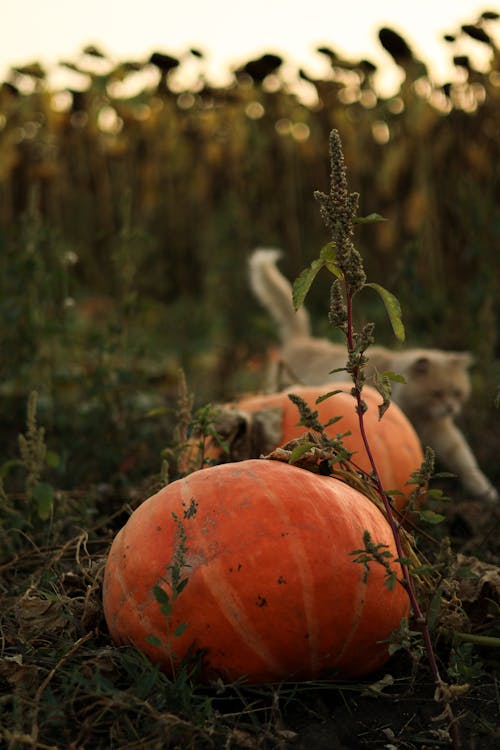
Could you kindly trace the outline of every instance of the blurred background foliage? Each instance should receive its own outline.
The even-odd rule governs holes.
[[[256,245],[283,247],[282,271],[293,280],[328,240],[312,191],[328,187],[328,134],[333,127],[340,131],[352,189],[361,192],[360,215],[378,212],[389,221],[359,228],[357,239],[369,278],[396,293],[402,304],[409,344],[472,351],[476,357],[475,397],[464,421],[485,470],[500,476],[494,395],[500,380],[498,326],[499,318],[500,56],[492,34],[499,21],[496,12],[487,13],[445,36],[458,73],[456,82],[437,87],[427,66],[416,58],[407,42],[390,28],[380,29],[379,40],[405,74],[399,92],[388,98],[379,96],[374,86],[375,67],[367,60],[344,60],[328,47],[317,50],[331,62],[330,74],[320,81],[300,70],[295,86],[282,75],[284,60],[271,52],[239,68],[228,86],[213,87],[203,74],[203,54],[193,48],[180,59],[156,51],[146,63],[110,61],[101,50],[88,46],[74,62],[62,62],[79,87],[54,91],[39,63],[13,69],[0,90],[0,405],[8,455],[15,453],[29,393],[36,388],[41,418],[60,455],[58,470],[62,483],[92,481],[107,472],[122,477],[155,464],[172,427],[179,367],[183,367],[197,403],[223,399],[260,386],[266,349],[276,340],[276,329],[247,289],[246,259]],[[359,315],[376,321],[378,343],[395,345],[378,300],[367,292],[358,306]],[[309,302],[316,333],[327,336],[328,281],[327,277],[312,290]],[[490,51],[489,70],[476,70],[462,49],[486,44]],[[183,66],[198,66],[198,83],[185,90],[179,84]]]

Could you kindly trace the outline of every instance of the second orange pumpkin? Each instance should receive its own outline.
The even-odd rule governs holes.
[[[316,410],[320,421],[324,424],[335,417],[342,417],[339,421],[326,428],[327,434],[332,437],[349,432],[343,439],[346,448],[353,453],[352,461],[363,470],[370,473],[371,466],[360,430],[355,400],[350,391],[352,387],[352,382],[341,382],[322,386],[296,386],[284,392],[246,397],[225,407],[249,414],[278,412],[281,416],[281,426],[273,435],[273,441],[262,450],[240,457],[245,458],[257,457],[262,453],[301,436],[307,430],[299,424],[300,415],[297,408],[289,398],[287,393],[294,393],[301,397],[312,410]],[[407,484],[411,474],[419,468],[424,458],[419,438],[406,416],[396,404],[392,403],[383,417],[379,419],[378,406],[382,399],[375,389],[367,386],[363,390],[363,399],[367,406],[364,422],[371,451],[386,491],[397,490],[403,494],[395,497],[395,503],[400,509],[404,506],[413,487]],[[216,462],[224,462],[224,455],[219,446],[208,440],[204,447],[204,455]],[[317,398],[334,389],[342,391],[316,405]]]

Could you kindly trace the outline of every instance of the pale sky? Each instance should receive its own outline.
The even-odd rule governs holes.
[[[487,52],[485,45],[470,39],[454,48],[442,41],[442,34],[456,31],[462,23],[472,23],[484,9],[500,11],[499,2],[469,0],[322,0],[187,0],[183,2],[166,0],[37,0],[3,0],[0,51],[0,76],[4,79],[11,64],[22,65],[36,60],[50,67],[62,59],[76,60],[79,52],[87,44],[94,43],[119,62],[125,59],[146,60],[153,49],[179,56],[192,46],[202,49],[208,58],[204,68],[212,78],[220,80],[228,70],[265,51],[280,53],[290,63],[316,75],[326,71],[326,60],[314,52],[316,46],[325,45],[348,57],[370,59],[380,67],[394,68],[388,55],[378,43],[377,29],[386,24],[401,33],[419,57],[429,64],[435,80],[443,83],[450,75],[449,61],[453,54],[467,53],[479,67],[485,64]],[[496,38],[500,38],[500,22],[495,22]]]

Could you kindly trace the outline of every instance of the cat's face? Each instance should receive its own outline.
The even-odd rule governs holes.
[[[471,358],[468,354],[433,351],[419,356],[409,364],[405,376],[408,384],[402,387],[402,392],[406,409],[421,418],[439,419],[445,417],[455,418],[460,412],[470,393],[470,381],[467,368],[471,365]]]

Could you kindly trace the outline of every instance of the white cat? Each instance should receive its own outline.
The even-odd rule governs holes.
[[[444,466],[459,477],[465,489],[472,494],[492,501],[498,499],[498,492],[479,468],[473,452],[453,420],[460,412],[470,393],[470,383],[468,371],[472,361],[468,353],[449,352],[437,349],[408,349],[398,352],[374,345],[368,349],[367,376],[376,369],[380,372],[391,370],[404,376],[406,383],[393,383],[392,398],[404,411],[417,431],[423,445],[430,445]],[[249,259],[250,283],[254,293],[279,326],[281,342],[278,359],[271,366],[268,385],[270,390],[277,390],[293,384],[320,385],[333,380],[345,379],[345,372],[331,373],[333,369],[345,367],[347,356],[345,346],[312,336],[308,312],[302,307],[296,312],[293,307],[291,285],[275,266],[281,252],[270,249],[257,249]]]

